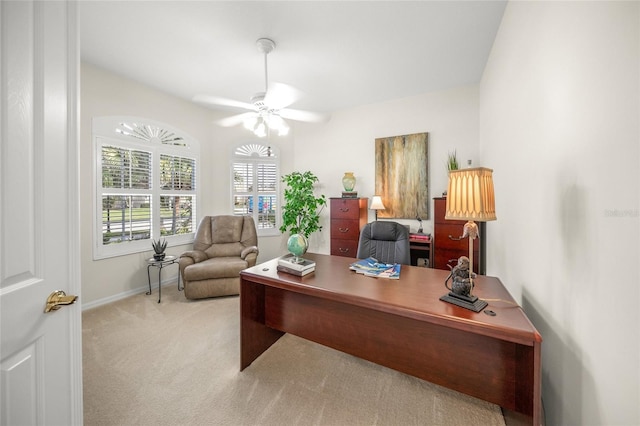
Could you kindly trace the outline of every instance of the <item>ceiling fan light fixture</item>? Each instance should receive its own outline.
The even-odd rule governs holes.
[[[267,130],[265,123],[263,118],[261,117],[254,129],[254,134],[259,137],[265,137],[267,134],[266,130]]]
[[[290,128],[284,119],[275,113],[271,112],[262,112],[257,116],[248,117],[244,120],[243,125],[246,129],[252,131],[256,136],[261,137],[267,136],[267,130],[277,132],[279,136],[284,136],[288,135]]]
[[[284,119],[308,122],[325,122],[328,118],[323,114],[287,108],[301,97],[302,92],[286,84],[278,83],[269,84],[267,61],[268,54],[274,50],[276,45],[272,39],[262,38],[256,41],[258,51],[264,55],[264,66],[265,90],[254,94],[250,99],[250,103],[208,95],[197,95],[193,98],[195,102],[226,107],[243,109],[248,111],[218,121],[219,126],[228,127],[242,124],[247,130],[251,131],[258,137],[266,137],[268,132],[278,132],[279,137],[289,134],[290,128]]]
[[[245,119],[243,123],[244,128],[248,130],[253,131],[256,127],[258,123],[258,120],[256,116],[250,116]]]

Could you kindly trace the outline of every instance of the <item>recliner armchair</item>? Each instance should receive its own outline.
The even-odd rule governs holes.
[[[373,257],[380,262],[387,263],[397,263],[410,265],[411,260],[410,255],[409,232],[406,227],[396,222],[388,221],[376,221],[367,224],[363,227],[360,234],[358,248],[356,256],[362,259],[369,257]]]
[[[243,216],[222,215],[220,216],[207,216],[202,219],[197,230],[193,250],[185,252],[179,258],[179,271],[183,281],[185,298],[195,299],[239,294],[241,271],[256,264],[258,253],[256,228],[253,218],[249,216]]]

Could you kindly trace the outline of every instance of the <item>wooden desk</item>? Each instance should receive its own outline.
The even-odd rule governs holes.
[[[503,302],[489,302],[488,309],[496,312],[495,316],[473,312],[438,300],[446,291],[444,284],[448,271],[402,265],[400,280],[378,279],[357,274],[347,268],[356,259],[329,255],[308,254],[304,256],[317,262],[315,273],[303,277],[277,272],[277,259],[241,271],[241,357],[240,370],[247,367],[286,332],[490,402],[512,411],[531,424],[540,425],[541,418],[541,336],[519,307]],[[474,293],[481,298],[514,301],[497,277],[478,276]]]

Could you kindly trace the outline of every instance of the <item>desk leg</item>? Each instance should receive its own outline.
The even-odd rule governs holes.
[[[148,278],[149,291],[145,294],[147,295],[149,295],[151,294],[151,290],[150,273],[150,267],[154,265],[149,264],[147,268]]]
[[[265,326],[265,286],[260,284],[249,281],[241,277],[240,300],[240,352],[240,371],[244,370],[248,366],[261,354],[280,338],[285,333]]]

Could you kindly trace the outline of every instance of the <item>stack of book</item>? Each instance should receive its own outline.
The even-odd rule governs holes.
[[[430,234],[418,233],[412,233],[411,232],[410,237],[411,240],[429,242],[431,238],[431,236]]]
[[[294,261],[294,255],[288,255],[280,258],[278,260],[277,270],[283,272],[298,276],[304,276],[314,272],[315,268],[315,262],[307,259],[301,259],[301,261],[297,262]]]
[[[342,198],[358,198],[357,191],[342,191]]]
[[[401,265],[397,263],[390,264],[378,262],[375,258],[369,256],[368,258],[360,260],[351,264],[350,269],[362,274],[369,276],[393,279],[399,279],[400,275]]]

